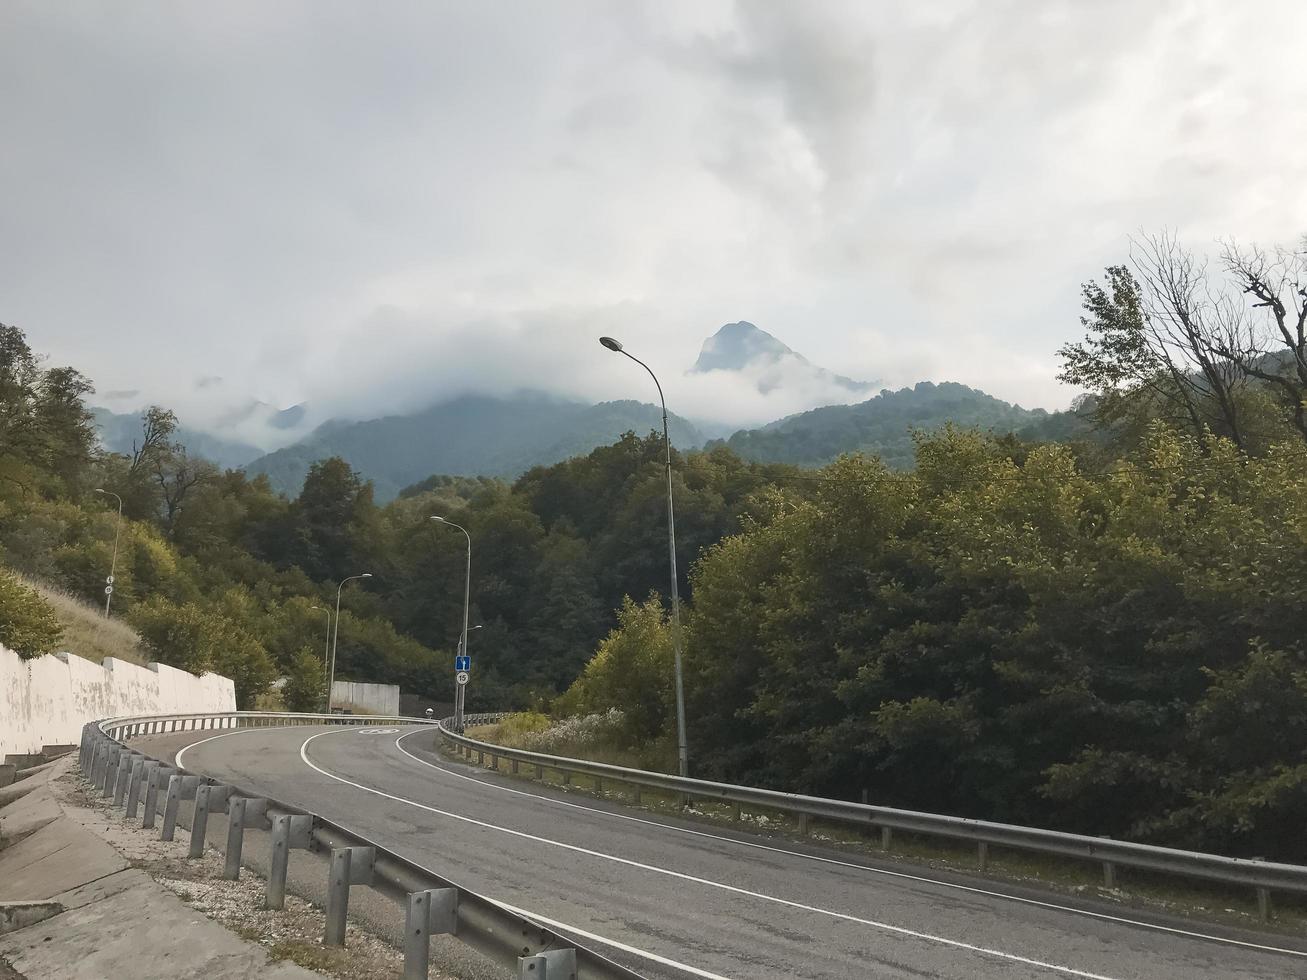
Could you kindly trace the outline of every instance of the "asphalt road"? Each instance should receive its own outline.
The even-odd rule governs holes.
[[[435,733],[423,728],[300,728],[243,730],[205,738],[182,750],[181,766],[264,793],[346,825],[451,880],[570,932],[651,977],[758,978],[1023,978],[1074,977],[1116,980],[1307,978],[1307,945],[1268,935],[1211,929],[1178,920],[1135,921],[1127,910],[1093,903],[1074,908],[1057,896],[1012,892],[982,879],[935,879],[934,873],[862,862],[857,858],[647,815],[451,762],[431,751]]]

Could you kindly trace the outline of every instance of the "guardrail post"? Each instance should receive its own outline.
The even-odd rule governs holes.
[[[429,973],[430,936],[434,934],[456,934],[457,924],[458,892],[453,888],[440,888],[409,893],[406,921],[405,956],[405,980],[427,980]]]
[[[103,767],[107,757],[109,742],[104,738],[99,738],[92,755],[89,780],[92,787],[103,781]]]
[[[1107,889],[1111,889],[1115,888],[1116,878],[1116,870],[1115,863],[1110,861],[1102,861],[1103,879],[1103,887]],[[1107,840],[1113,839],[1106,835],[1099,835],[1100,839]]]
[[[231,793],[231,787],[214,784],[202,784],[196,789],[195,809],[192,820],[190,846],[188,854],[189,859],[202,857],[206,839],[208,818],[213,807],[221,808]]]
[[[570,785],[571,779],[571,773],[565,770],[560,770],[561,781],[562,785]]]
[[[519,761],[515,758],[511,760],[511,773],[515,775],[519,774],[520,769],[519,765]]]
[[[200,776],[172,775],[169,780],[161,830],[161,841],[174,841],[177,816],[181,800],[194,800],[200,783]]]
[[[119,760],[123,750],[115,745],[111,745],[107,754],[102,783],[102,797],[108,797],[112,795],[119,765]]]
[[[484,766],[484,752],[481,750],[477,750],[477,762],[478,766]]]
[[[733,820],[736,822],[741,822],[742,818],[742,809],[740,803],[737,802],[733,804]]]
[[[135,817],[139,806],[142,783],[150,771],[159,764],[153,760],[148,760],[141,756],[133,761],[126,803],[125,819],[131,819]]]
[[[272,847],[270,871],[267,886],[265,903],[269,909],[284,909],[286,880],[288,869],[289,851],[293,848],[308,849],[313,819],[310,815],[284,814],[275,817],[272,823]]]
[[[885,826],[881,828],[881,847],[882,851],[890,851],[892,843],[892,828]]]
[[[176,771],[172,768],[159,764],[149,774],[146,786],[146,793],[142,823],[142,829],[152,829],[155,825],[155,820],[157,812],[159,787]]]
[[[331,946],[343,946],[345,942],[349,890],[352,884],[371,884],[375,859],[375,847],[341,847],[332,848],[329,873],[324,945]]]
[[[574,948],[545,951],[535,955],[519,957],[519,980],[573,980],[577,974],[576,953]]]
[[[1258,909],[1259,922],[1268,923],[1271,918],[1271,900],[1269,887],[1257,887],[1255,890]],[[1250,861],[1264,861],[1265,857],[1260,856],[1249,858]]]
[[[598,795],[603,793],[603,782],[601,777],[596,776],[592,777],[593,781],[593,790]]]
[[[113,802],[115,808],[123,805],[125,794],[130,776],[140,756],[134,752],[128,752],[120,761],[114,785]]]
[[[982,872],[987,871],[988,859],[988,842],[980,841],[977,845],[977,856],[978,870]]]
[[[804,837],[808,837],[810,830],[810,818],[808,813],[799,813],[799,834]]]
[[[240,871],[243,843],[243,832],[246,826],[253,826],[267,823],[266,814],[268,802],[266,799],[255,799],[239,797],[228,797],[228,833],[225,864],[223,877],[227,880],[238,880]]]

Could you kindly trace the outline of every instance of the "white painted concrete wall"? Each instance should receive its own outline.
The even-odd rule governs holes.
[[[235,711],[234,681],[217,674],[196,675],[158,663],[142,667],[114,658],[105,658],[101,665],[65,652],[24,661],[14,652],[0,645],[0,754],[38,752],[43,744],[78,743],[82,727],[87,721],[138,713],[170,713],[182,711]]]
[[[332,692],[332,704],[338,707],[353,706],[371,713],[391,715],[399,715],[400,688],[396,685],[371,684],[338,680],[334,682]]]

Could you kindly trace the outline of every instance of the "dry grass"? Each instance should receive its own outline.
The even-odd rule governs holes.
[[[65,632],[61,648],[81,657],[98,663],[106,657],[113,657],[138,665],[144,665],[151,660],[138,635],[126,622],[115,618],[105,619],[102,607],[95,607],[63,591],[42,582],[19,575],[21,582],[38,592],[52,607]]]

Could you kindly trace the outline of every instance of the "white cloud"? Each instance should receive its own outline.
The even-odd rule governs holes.
[[[1222,234],[1269,242],[1297,239],[1307,207],[1307,117],[1299,109],[1298,39],[1307,34],[1307,7],[1289,0],[1237,6],[1206,0],[1148,4],[1053,2],[607,4],[582,0],[569,5],[388,4],[378,8],[313,3],[175,4],[159,7],[9,3],[0,14],[0,114],[6,121],[6,152],[0,156],[0,319],[26,328],[35,346],[88,371],[103,389],[133,390],[207,420],[252,397],[280,407],[308,399],[317,414],[376,415],[465,391],[537,387],[593,398],[653,396],[603,354],[594,337],[613,332],[649,355],[681,414],[725,414],[742,423],[779,416],[824,395],[792,388],[771,399],[682,375],[705,337],[723,323],[747,317],[823,367],[892,384],[956,379],[1026,405],[1061,406],[1071,395],[1054,382],[1056,347],[1078,333],[1078,284],[1124,256],[1129,232],[1170,226],[1200,249]]]

